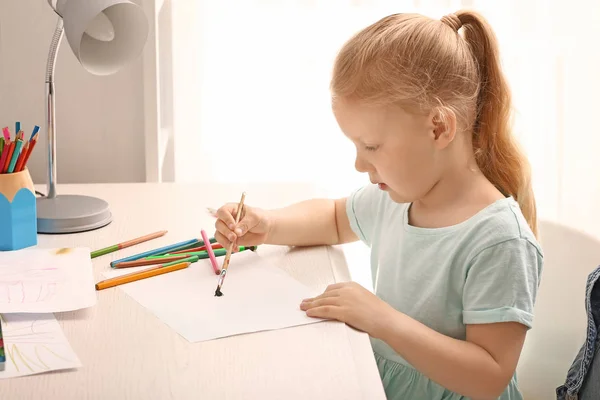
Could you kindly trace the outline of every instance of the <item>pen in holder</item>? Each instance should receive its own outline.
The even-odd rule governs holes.
[[[34,186],[27,167],[19,172],[4,174],[0,174],[0,251],[8,251],[21,249],[32,246],[37,245],[37,228],[36,199]]]

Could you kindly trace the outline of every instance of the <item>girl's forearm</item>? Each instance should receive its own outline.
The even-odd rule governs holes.
[[[338,219],[341,210],[345,215],[345,209],[339,210],[341,200],[323,199],[314,199],[305,201],[280,209],[267,211],[270,222],[270,230],[266,240],[266,244],[297,246],[328,245],[335,245],[340,243],[340,235],[338,231]]]
[[[378,336],[406,360],[416,369],[433,381],[454,392],[475,399],[497,399],[508,384],[500,366],[486,350],[476,344],[446,336],[407,316],[395,310],[391,310],[391,321]]]

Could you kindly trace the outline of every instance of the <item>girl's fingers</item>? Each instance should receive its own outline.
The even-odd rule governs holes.
[[[323,306],[319,307],[313,308],[306,310],[306,315],[310,317],[315,318],[331,320],[340,320],[340,308],[335,306]]]
[[[322,294],[318,296],[313,298],[305,299],[301,302],[313,302],[317,300],[334,297],[340,297],[340,293],[339,289],[335,289],[337,290],[326,291]]]
[[[341,283],[337,283],[329,285],[326,289],[325,292],[328,292],[333,290],[340,289],[348,285],[348,282],[339,282]]]
[[[223,234],[218,231],[215,234],[215,238],[219,244],[220,243],[223,247],[223,248],[228,249],[231,244],[231,240],[230,242]]]
[[[218,209],[216,217],[217,215],[218,220],[221,220],[228,227],[233,227],[235,224],[235,219],[234,214],[231,213],[236,209],[231,207],[231,205],[226,205]]]
[[[327,297],[323,298],[317,298],[310,301],[302,301],[300,308],[305,311],[309,309],[314,308],[325,306],[339,306],[340,302],[338,297]]]
[[[235,227],[234,231],[237,236],[242,236],[246,234],[251,229],[258,225],[259,221],[258,216],[254,213],[250,212],[243,216]]]
[[[215,222],[215,227],[218,233],[219,233],[230,242],[234,241],[236,239],[236,235],[228,228],[223,220],[219,219]],[[223,243],[220,244],[224,245]]]

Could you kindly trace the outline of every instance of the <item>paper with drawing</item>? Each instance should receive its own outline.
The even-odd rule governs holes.
[[[320,320],[307,317],[299,308],[301,300],[315,294],[309,289],[278,268],[267,264],[259,255],[249,251],[233,254],[222,291],[224,295],[220,297],[214,296],[218,279],[210,265],[209,260],[201,260],[186,269],[119,286],[126,293],[189,341],[196,342],[245,333],[277,329],[319,322]],[[132,272],[132,267],[125,270],[112,270],[105,273],[108,278]],[[134,270],[144,269],[149,267],[139,267]],[[224,260],[219,257],[219,265]]]
[[[37,374],[57,370],[81,367],[80,361],[68,342],[53,314],[40,314],[26,313],[24,314],[2,314],[2,323],[3,336],[6,359],[4,371],[0,371],[0,379]]]
[[[0,252],[0,313],[37,313],[69,311],[93,306],[96,302],[96,296],[89,249],[83,248],[55,249],[32,248],[8,252]]]

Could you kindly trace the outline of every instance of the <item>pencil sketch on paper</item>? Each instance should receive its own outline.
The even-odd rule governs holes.
[[[81,366],[80,362],[63,333],[58,323],[52,314],[5,314],[0,317],[2,321],[4,346],[6,357],[6,366],[4,371],[0,371],[0,379],[43,373],[49,371],[75,368]]]
[[[61,275],[61,271],[57,268],[37,268],[23,269],[18,266],[8,266],[0,268],[0,303],[34,303],[51,301],[56,294],[56,284],[64,279]]]
[[[11,252],[0,253],[0,312],[51,312],[68,311],[93,306],[96,301],[92,271],[92,267],[89,250],[84,248],[54,249],[34,248]]]

